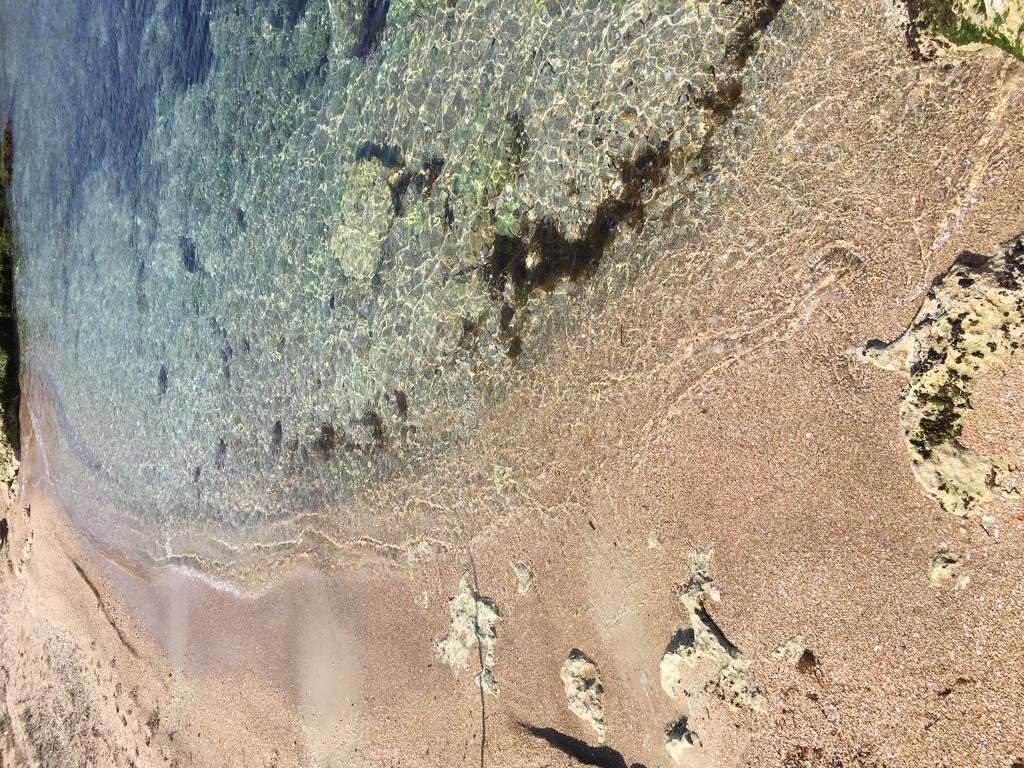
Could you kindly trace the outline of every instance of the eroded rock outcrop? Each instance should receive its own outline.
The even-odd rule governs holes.
[[[714,551],[713,546],[705,550],[692,552],[690,556],[691,581],[679,591],[679,598],[689,616],[691,628],[678,630],[673,636],[660,663],[660,677],[662,688],[671,697],[676,697],[684,678],[684,670],[696,668],[702,661],[716,665],[716,678],[712,683],[718,695],[733,708],[762,709],[764,698],[762,692],[753,680],[749,670],[750,659],[730,642],[706,610],[705,603],[707,598],[718,594],[709,572],[710,561]]]
[[[501,614],[493,601],[476,593],[470,573],[465,573],[460,580],[458,593],[449,601],[449,611],[451,619],[451,628],[448,634],[434,641],[434,650],[439,657],[450,666],[455,677],[479,659],[480,668],[477,678],[482,689],[487,693],[497,696],[500,689],[493,675],[494,651],[496,637],[495,626]]]
[[[688,718],[684,716],[669,724],[665,730],[665,749],[676,764],[682,762],[685,752],[701,745],[699,737],[689,726]]]
[[[970,393],[978,375],[993,364],[1002,363],[1016,353],[1024,339],[1024,234],[1006,243],[988,257],[965,250],[946,274],[937,280],[908,329],[892,342],[871,341],[856,355],[887,370],[898,371],[910,378],[900,400],[900,425],[915,475],[925,492],[949,512],[962,516],[999,494],[1012,468],[1007,457],[986,455],[961,443],[962,419],[971,406]]]
[[[590,725],[598,735],[600,741],[604,741],[606,730],[604,718],[603,698],[604,690],[599,671],[595,663],[580,650],[573,648],[561,668],[560,676],[564,686],[568,708],[579,718]]]

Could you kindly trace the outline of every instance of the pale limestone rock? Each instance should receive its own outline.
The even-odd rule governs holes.
[[[599,671],[594,662],[581,651],[573,649],[562,666],[560,675],[564,686],[568,708],[578,717],[589,724],[596,732],[600,741],[604,741],[606,729],[602,699],[604,691]]]
[[[447,635],[434,641],[434,649],[439,658],[449,665],[456,677],[470,666],[471,659],[475,666],[482,651],[483,664],[477,678],[484,691],[497,697],[500,688],[493,676],[494,652],[496,637],[495,627],[500,615],[498,608],[491,600],[476,593],[470,576],[467,572],[460,580],[458,593],[449,601],[449,611],[451,619],[451,629]]]
[[[709,564],[715,548],[710,547],[706,550],[693,552],[690,556],[691,580],[678,596],[689,615],[691,628],[677,630],[670,642],[660,663],[661,686],[674,699],[684,679],[684,667],[693,668],[705,660],[717,666],[717,692],[731,707],[761,710],[765,698],[749,672],[750,660],[728,640],[705,609],[705,600],[718,592],[709,573]]]

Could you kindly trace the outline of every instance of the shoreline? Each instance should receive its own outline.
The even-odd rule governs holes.
[[[90,757],[101,766],[331,767],[572,765],[597,753],[611,764],[729,768],[849,765],[877,768],[953,763],[1002,768],[1024,759],[1024,650],[1014,640],[1024,622],[1024,501],[995,497],[966,519],[943,511],[916,479],[900,423],[906,380],[858,361],[850,351],[910,328],[929,289],[964,252],[986,253],[1018,233],[1024,217],[1024,124],[1012,118],[1024,104],[1024,68],[986,55],[950,70],[917,62],[866,32],[882,30],[881,10],[834,8],[836,24],[791,57],[783,102],[761,104],[756,145],[722,211],[699,238],[665,240],[663,258],[581,333],[563,339],[536,374],[509,393],[466,443],[414,468],[401,484],[382,486],[360,503],[384,519],[366,523],[428,540],[407,550],[374,536],[385,556],[340,566],[331,555],[282,550],[292,569],[267,572],[264,591],[220,589],[219,574],[200,575],[113,549],[74,523],[94,514],[93,529],[122,513],[52,492],[45,448],[55,424],[40,383],[24,372],[25,455],[19,482],[32,512],[11,507],[0,589],[0,722],[0,751],[17,765]],[[959,439],[980,452],[1024,456],[1019,434],[1024,358],[979,373]],[[310,513],[311,538],[333,543],[348,522]]]

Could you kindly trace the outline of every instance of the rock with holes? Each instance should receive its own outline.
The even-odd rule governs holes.
[[[434,641],[434,649],[439,658],[449,665],[456,677],[472,665],[480,667],[477,677],[478,683],[486,693],[497,697],[500,689],[493,675],[494,651],[496,636],[495,627],[500,615],[498,608],[490,599],[481,596],[474,590],[472,577],[467,572],[460,580],[458,593],[448,602],[451,624],[450,633]]]
[[[1005,363],[1024,344],[1024,234],[1006,243],[989,256],[963,251],[950,269],[935,283],[907,331],[891,342],[872,341],[854,354],[887,370],[900,372],[909,378],[900,402],[899,421],[915,477],[925,492],[944,509],[962,517],[1000,492],[1011,469],[1010,459],[977,451],[961,443],[962,419],[971,407],[970,396],[975,379],[989,366]]]
[[[929,585],[940,589],[948,587],[953,584],[960,588],[964,587],[969,579],[964,572],[964,564],[960,556],[951,551],[944,547],[934,553],[931,559],[928,572]]]
[[[672,760],[677,763],[681,763],[686,752],[701,745],[699,737],[689,726],[688,718],[684,716],[669,724],[665,730],[665,748]]]
[[[679,597],[689,616],[691,628],[677,630],[670,642],[660,663],[661,686],[669,696],[676,697],[685,679],[684,668],[694,668],[704,662],[714,665],[716,677],[714,684],[719,696],[732,707],[761,710],[764,700],[763,694],[751,677],[749,659],[727,639],[705,608],[705,599],[719,594],[709,573],[709,567],[714,548],[710,547],[706,550],[693,552],[690,556],[691,580],[679,593]]]
[[[580,650],[574,649],[570,653],[561,668],[560,676],[563,683],[568,707],[575,715],[590,725],[597,734],[600,741],[604,741],[606,730],[604,718],[603,697],[604,691],[600,673],[595,663]]]

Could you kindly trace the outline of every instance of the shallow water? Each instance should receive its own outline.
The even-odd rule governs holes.
[[[350,516],[348,503],[367,486],[400,482],[411,462],[440,454],[465,438],[508,389],[656,255],[663,224],[698,221],[724,156],[708,161],[711,145],[741,135],[728,122],[743,89],[738,79],[777,5],[598,0],[578,5],[520,0],[334,2],[319,0],[207,2],[82,0],[72,5],[48,1],[5,4],[10,42],[3,60],[14,106],[16,220],[23,248],[17,283],[27,376],[47,406],[60,494],[76,509],[106,509],[110,517],[83,517],[94,534],[115,544],[122,528],[142,534],[152,553],[170,557],[215,541],[243,540],[304,513],[329,514],[341,536],[375,535],[386,529],[386,510]]]

